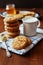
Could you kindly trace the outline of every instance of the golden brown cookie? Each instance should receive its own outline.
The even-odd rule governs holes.
[[[19,13],[13,16],[15,17],[13,18],[20,19],[24,17],[24,15]]]
[[[24,48],[28,46],[28,44],[29,46],[31,42],[29,41],[28,41],[27,37],[23,36],[18,36],[15,38],[14,39],[12,43],[12,47],[15,49],[19,50]],[[30,38],[29,39],[30,41]]]
[[[9,15],[4,18],[4,22],[10,23],[14,23],[18,21],[17,20],[23,17],[23,14],[17,14],[15,15],[11,16],[13,15]]]
[[[19,35],[21,34],[19,33],[15,35],[11,35],[7,34],[7,36],[6,34],[7,38],[14,38]]]
[[[8,21],[4,21],[4,25],[6,23],[11,24],[15,24],[19,21],[17,20],[8,20],[10,21],[6,20]]]
[[[20,31],[19,29],[17,32],[5,32],[9,35],[15,35],[21,32]]]
[[[16,29],[9,29],[5,28],[5,31],[10,32],[18,32],[19,29],[15,30]]]
[[[18,32],[6,32],[7,34],[8,39],[9,38],[13,38],[19,35],[20,35],[20,30],[16,31]]]
[[[18,20],[13,17],[15,16],[12,17],[8,16],[10,17],[5,17],[4,20],[4,25],[6,23],[10,24],[14,24],[18,22]]]
[[[31,11],[28,12],[28,11],[25,13],[26,12],[22,13],[24,16],[34,16],[35,14],[35,12]]]
[[[35,12],[30,11],[28,14],[28,15],[33,16],[35,15]]]
[[[4,24],[6,25],[4,26],[11,27],[19,26],[19,22],[13,23],[9,23],[5,22]]]
[[[9,27],[5,26],[5,31],[6,29],[9,30],[19,30],[19,26],[13,27]]]

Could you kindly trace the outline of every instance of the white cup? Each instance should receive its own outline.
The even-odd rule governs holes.
[[[37,18],[33,17],[26,17],[22,19],[23,23],[24,34],[28,36],[31,36],[36,35],[36,31],[37,27],[40,27],[40,22]]]

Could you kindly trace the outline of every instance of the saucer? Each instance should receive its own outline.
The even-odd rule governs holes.
[[[7,13],[8,12],[2,12],[1,11],[0,16],[5,17],[6,17]]]
[[[1,11],[0,16],[5,17],[6,17],[7,13],[6,11],[3,12],[2,13]],[[28,12],[32,12],[30,11],[19,11],[19,13],[23,14],[27,14]],[[40,14],[37,12],[36,11],[34,17],[39,18],[40,18]]]

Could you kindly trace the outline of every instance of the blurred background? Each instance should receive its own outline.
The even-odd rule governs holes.
[[[43,8],[43,0],[0,0],[0,8],[2,8],[6,6],[6,4],[14,3],[16,6],[16,8]]]

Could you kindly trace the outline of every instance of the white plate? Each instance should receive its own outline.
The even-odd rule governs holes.
[[[19,11],[19,13],[21,13],[25,15],[29,13],[31,11]],[[2,12],[1,11],[0,16],[5,17],[6,17],[7,13],[8,12]],[[35,16],[33,17],[39,18],[40,16],[40,14],[36,12],[35,11]]]

